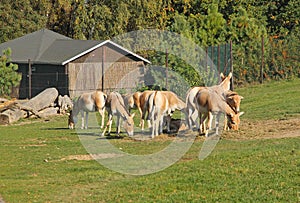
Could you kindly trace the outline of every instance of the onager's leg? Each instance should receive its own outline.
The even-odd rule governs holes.
[[[102,136],[104,136],[108,126],[109,126],[109,133],[107,134],[110,134],[112,119],[112,114],[109,113],[108,118],[108,120],[104,129],[102,133]]]
[[[101,118],[101,124],[100,128],[102,129],[104,126],[105,112],[105,108],[101,109],[103,110],[99,110],[99,111]]]
[[[152,129],[151,138],[154,138],[155,136],[155,122],[154,115],[151,119],[152,123]]]
[[[159,118],[158,116],[159,120],[158,119],[159,127],[159,134],[162,134],[163,133],[163,129],[164,117],[162,114]],[[167,125],[169,126],[168,123]]]
[[[211,112],[208,112],[207,116],[208,128],[205,133],[205,136],[208,137],[208,133],[210,129],[211,131],[212,125],[212,118],[213,116]]]
[[[168,133],[172,130],[170,130],[171,120],[172,119],[170,115],[169,115],[165,116],[165,117],[167,125],[167,131]],[[161,124],[161,128],[163,129],[163,124]],[[164,117],[163,115],[162,117]]]
[[[216,116],[216,135],[220,134],[219,133],[219,124],[220,118],[222,113],[220,111]]]
[[[116,127],[117,125],[117,135],[121,134],[120,133],[120,116],[117,116]]]
[[[198,122],[196,121],[198,117],[198,113],[199,114],[197,110],[193,110],[191,114],[190,121],[191,119],[191,128],[194,126],[192,125],[196,125],[196,129],[199,129]]]
[[[84,120],[84,113],[81,109],[80,113],[81,115],[81,121],[82,121],[81,125],[81,129],[84,129],[85,125]]]
[[[90,113],[86,112],[85,121],[85,129],[88,129],[88,120],[89,114]]]

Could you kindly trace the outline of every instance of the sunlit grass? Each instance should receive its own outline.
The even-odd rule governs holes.
[[[255,120],[256,119],[285,119],[288,117],[300,114],[300,79],[295,79],[293,80],[287,81],[265,82],[264,84],[249,86],[241,88],[237,88],[236,90],[240,95],[244,96],[244,100],[242,100],[241,107],[241,111],[245,111],[245,115],[243,115],[243,118],[251,119]]]
[[[177,162],[169,168],[150,175],[138,176],[125,175],[109,170],[94,160],[79,160],[67,159],[71,156],[89,155],[79,140],[78,133],[84,131],[68,130],[67,125],[67,116],[47,120],[35,119],[26,124],[22,122],[9,126],[0,126],[0,194],[6,202],[299,202],[300,185],[298,180],[300,163],[299,159],[300,137],[279,139],[257,140],[245,140],[237,141],[222,139],[217,145],[212,154],[202,161],[197,158],[203,143],[203,138],[197,138],[188,152]],[[275,82],[244,88],[236,89],[236,91],[245,97],[241,110],[246,112],[242,119],[254,120],[287,119],[291,116],[296,116],[300,114],[299,90],[300,80]],[[128,153],[137,154],[143,154],[152,153],[164,148],[171,142],[173,138],[139,141],[124,138],[110,140],[112,144]],[[101,132],[97,123],[90,123],[97,140]],[[140,120],[136,119],[136,128]]]

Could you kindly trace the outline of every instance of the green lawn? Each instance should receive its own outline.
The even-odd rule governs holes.
[[[254,120],[259,119],[259,120],[274,119],[284,119],[288,117],[300,114],[300,79],[294,79],[294,80],[275,82],[267,82],[261,85],[256,85],[235,89],[239,94],[245,97],[241,104],[241,111],[245,111],[245,115],[242,116],[245,118]]]
[[[81,143],[75,130],[67,130],[67,117],[60,117],[47,120],[31,120],[32,123],[25,124],[20,123],[9,126],[0,126],[0,194],[6,202],[300,202],[299,170],[300,164],[300,137],[277,139],[235,141],[227,139],[220,140],[211,155],[202,161],[198,159],[199,152],[203,142],[203,138],[197,138],[188,152],[180,160],[170,167],[157,173],[141,176],[126,175],[109,170],[94,160],[71,160],[66,158],[72,155],[87,155],[87,152]],[[299,116],[300,110],[299,90],[300,80],[295,80],[284,82],[275,82],[254,86],[236,89],[245,99],[242,104],[242,110],[246,112],[243,119],[254,120],[287,119],[291,116]],[[111,143],[127,152],[135,154],[143,154],[164,148],[171,140],[136,141],[128,139],[110,139]]]

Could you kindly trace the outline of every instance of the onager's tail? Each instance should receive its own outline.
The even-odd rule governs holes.
[[[157,93],[157,91],[154,92],[154,93],[150,95],[149,100],[149,108],[148,106],[149,110],[149,117],[151,120],[155,118],[155,110],[156,108],[155,101]]]

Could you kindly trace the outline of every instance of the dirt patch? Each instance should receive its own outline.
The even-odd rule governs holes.
[[[231,131],[223,132],[222,137],[226,138],[227,139],[244,139],[242,140],[249,139],[270,139],[277,138],[296,137],[300,136],[300,116],[295,118],[284,119],[276,120],[252,121],[242,121],[239,131]]]
[[[102,154],[95,154],[79,155],[71,155],[64,158],[60,159],[60,161],[71,160],[87,161],[97,159],[103,159],[117,157],[121,156],[120,154],[104,153]]]

